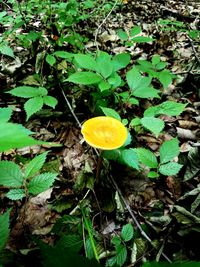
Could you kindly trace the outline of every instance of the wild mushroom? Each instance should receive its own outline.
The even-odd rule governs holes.
[[[125,142],[128,136],[128,132],[125,126],[118,120],[111,117],[101,116],[97,117],[95,117],[90,119],[85,122],[82,126],[81,132],[86,142],[92,147],[104,150],[111,150],[116,149],[122,146]]]
[[[103,150],[112,150],[116,149],[120,147],[124,144],[127,139],[128,135],[128,132],[125,126],[118,120],[111,117],[101,116],[97,117],[95,117],[90,119],[85,122],[82,126],[81,132],[85,140],[90,146]],[[98,183],[101,167],[102,162],[101,153],[100,153],[97,166],[96,177],[96,182]]]

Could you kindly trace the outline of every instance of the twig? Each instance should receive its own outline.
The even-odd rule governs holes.
[[[81,128],[81,124],[73,110],[70,103],[67,98],[62,88],[61,90],[67,104],[69,109],[70,109],[70,113],[71,112],[79,127],[80,128]]]
[[[200,65],[200,58],[197,52],[195,47],[194,46],[193,41],[187,34],[187,37],[189,41],[191,46],[196,59]]]
[[[142,236],[152,245],[152,241],[148,235],[144,232],[140,224],[133,213],[129,205],[123,196],[122,193],[117,184],[113,178],[114,177],[110,176],[111,180],[115,187],[126,208],[131,216],[135,224],[139,230]],[[165,253],[161,252],[161,254],[170,264],[171,262],[171,261]]]
[[[98,51],[99,49],[99,48],[98,44],[97,39],[99,32],[99,31],[108,18],[115,8],[119,0],[116,0],[113,6],[107,15],[103,20],[102,22],[98,27],[96,31],[95,36],[94,42],[97,49]]]

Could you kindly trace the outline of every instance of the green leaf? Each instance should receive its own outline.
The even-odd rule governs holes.
[[[0,184],[4,186],[17,187],[18,187],[22,186],[23,182],[23,178],[22,173],[19,166],[13,162],[11,161],[0,161]]]
[[[122,266],[125,262],[127,258],[127,250],[125,246],[121,245],[118,247],[117,248],[116,263],[120,266]]]
[[[6,151],[10,149],[19,148],[23,147],[28,146],[39,144],[45,144],[45,142],[41,141],[34,140],[32,137],[28,136],[31,132],[19,124],[7,123],[0,123],[0,152]]]
[[[112,74],[107,80],[110,85],[112,85],[113,90],[114,89],[120,86],[122,82],[122,80],[120,76],[115,72],[113,73]]]
[[[42,87],[38,87],[24,86],[18,86],[20,87],[16,87],[8,92],[9,93],[14,96],[25,98],[30,98],[34,97],[47,95],[48,91],[47,92],[46,88]]]
[[[10,120],[12,113],[12,109],[9,107],[5,108],[0,108],[0,124],[2,122],[6,122]]]
[[[51,96],[47,96],[49,95],[43,97],[43,102],[44,104],[53,108],[55,108],[55,107],[58,103],[57,99]]]
[[[115,256],[113,257],[112,257],[108,259],[107,258],[106,265],[104,266],[108,267],[117,266],[115,265],[116,263],[116,256]]]
[[[134,67],[126,73],[126,77],[127,81],[128,84],[130,89],[132,90],[136,89],[139,85],[142,78],[142,76],[136,67]]]
[[[46,61],[49,65],[53,66],[56,62],[56,58],[53,56],[48,54],[46,57]]]
[[[98,54],[96,61],[97,63],[97,72],[101,74],[105,79],[109,77],[112,74],[113,70],[113,66],[112,64],[110,55],[108,53],[100,51]]]
[[[160,72],[158,76],[159,81],[160,81],[164,88],[166,88],[170,85],[172,81],[172,77],[173,77],[171,73],[170,74],[169,70],[164,70]]]
[[[121,244],[121,238],[118,236],[113,236],[111,240],[111,243],[117,247],[118,246]]]
[[[104,114],[109,117],[112,117],[120,121],[121,121],[121,118],[119,114],[113,109],[104,107],[100,107]]]
[[[151,42],[155,40],[154,39],[150,37],[140,36],[135,37],[131,38],[131,41],[139,43]]]
[[[117,71],[121,69],[126,67],[130,62],[130,54],[126,53],[120,53],[122,54],[118,54],[113,57],[112,62],[113,67],[113,71]]]
[[[160,147],[160,160],[161,164],[162,164],[174,159],[175,157],[179,155],[180,150],[179,149],[179,142],[177,138],[174,138],[174,139],[167,141],[164,142]]]
[[[127,165],[138,170],[139,169],[138,158],[136,152],[135,153],[134,149],[124,149],[123,151],[122,149],[121,156],[122,162]]]
[[[120,28],[117,32],[117,34],[121,40],[125,41],[128,40],[128,34],[124,31],[121,29]]]
[[[87,85],[99,83],[99,82],[103,80],[102,79],[100,76],[95,73],[91,72],[77,72],[73,74],[69,76],[69,77],[66,81],[75,83],[76,84],[80,84]]]
[[[107,82],[103,80],[98,84],[98,86],[101,92],[105,91],[111,88],[111,85]]]
[[[56,247],[62,247],[60,248],[71,249],[73,251],[78,253],[83,245],[83,241],[80,237],[79,235],[75,234],[65,234],[61,236],[60,240],[56,243]]]
[[[42,109],[43,105],[43,98],[40,96],[36,97],[34,97],[25,102],[24,106],[24,110],[25,110],[27,116],[26,120],[27,120],[31,117],[30,116]]]
[[[140,120],[143,126],[148,130],[154,133],[156,137],[158,137],[160,133],[164,128],[165,124],[164,123],[161,119],[152,117],[145,117]]]
[[[9,215],[10,211],[9,210],[7,211],[2,215],[0,215],[0,251],[4,248],[7,242],[9,235],[10,230],[9,229]]]
[[[84,68],[89,70],[96,71],[97,69],[97,64],[95,60],[92,56],[88,55],[80,54],[76,54],[74,57],[76,61],[81,68]]]
[[[158,173],[154,171],[150,171],[147,176],[149,177],[147,178],[158,178],[159,176],[159,174]]]
[[[133,37],[141,33],[141,27],[139,26],[134,26],[130,31],[130,36]]]
[[[24,197],[26,196],[25,191],[24,189],[12,189],[6,194],[7,198],[8,198],[12,200],[20,200]]]
[[[66,59],[73,58],[74,56],[74,54],[72,53],[67,52],[63,51],[57,51],[53,53],[55,54],[54,55],[61,58]]]
[[[31,177],[39,172],[39,171],[42,167],[46,159],[48,152],[45,152],[43,153],[38,156],[37,156],[28,163],[25,167],[25,177],[27,178]]]
[[[160,98],[159,93],[161,93],[157,90],[151,87],[140,87],[136,89],[132,92],[132,95],[137,97],[140,98]]]
[[[50,188],[54,182],[56,178],[57,174],[55,173],[43,173],[31,179],[28,185],[28,192],[32,194],[38,194]]]
[[[187,104],[178,103],[173,101],[166,101],[162,103],[163,104],[158,105],[157,115],[158,113],[161,114],[165,114],[169,116],[177,116],[181,114],[184,110],[187,105]]]
[[[122,229],[121,234],[122,239],[126,242],[131,240],[133,237],[133,228],[132,224],[129,223],[129,224],[124,225]]]
[[[13,51],[14,50],[10,47],[6,45],[0,45],[0,53],[7,56],[14,58],[15,58]]]
[[[153,65],[157,65],[160,61],[160,55],[153,55],[152,60],[151,60]]]
[[[183,165],[179,164],[175,162],[170,162],[165,164],[164,164],[159,167],[159,172],[164,175],[168,176],[175,175],[179,172]]]
[[[146,165],[147,166],[151,168],[156,168],[158,165],[157,159],[153,152],[150,151],[150,150],[143,148],[136,148],[135,150],[137,154],[139,161]]]

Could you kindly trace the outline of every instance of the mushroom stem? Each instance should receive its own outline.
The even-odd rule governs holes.
[[[98,161],[97,161],[96,176],[96,184],[100,183],[99,182],[99,178],[101,173],[102,161],[103,161],[102,154],[102,150],[99,150]]]

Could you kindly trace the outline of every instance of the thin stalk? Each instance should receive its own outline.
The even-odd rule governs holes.
[[[93,236],[91,231],[90,228],[87,218],[85,214],[84,209],[81,209],[81,210],[83,217],[84,223],[88,232],[92,248],[94,253],[95,258],[99,263],[99,258],[96,248]]]

